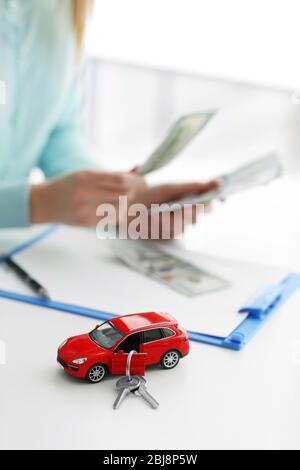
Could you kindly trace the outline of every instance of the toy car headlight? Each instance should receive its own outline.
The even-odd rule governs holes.
[[[67,342],[67,340],[66,340],[62,342],[58,349],[61,349]]]
[[[75,364],[79,364],[78,365],[85,363],[87,360],[87,358],[76,358],[78,359],[74,359],[72,362]]]

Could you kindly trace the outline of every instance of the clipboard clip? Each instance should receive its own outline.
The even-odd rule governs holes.
[[[224,339],[224,347],[236,350],[239,350],[243,348],[250,338],[255,330],[267,319],[268,314],[271,314],[276,308],[282,298],[282,295],[284,291],[284,284],[282,283],[277,285],[270,285],[265,288],[254,295],[244,306],[239,309],[238,313],[243,314],[247,314],[246,320],[233,331],[228,337]]]
[[[260,291],[254,296],[242,307],[240,309],[238,313],[248,313],[248,315],[261,320],[266,316],[271,308],[272,310],[281,299],[284,288],[285,287],[281,284],[277,285],[271,285]]]
[[[294,273],[290,273],[287,277],[282,280],[278,285],[270,285],[260,291],[245,304],[239,311],[239,313],[246,313],[247,315],[240,325],[226,338],[224,338],[223,344],[215,344],[225,348],[239,351],[249,342],[263,325],[268,321],[269,317],[279,309],[300,287],[300,274]]]

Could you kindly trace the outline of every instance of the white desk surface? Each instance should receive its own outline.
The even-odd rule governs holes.
[[[6,346],[6,364],[0,366],[0,413],[1,419],[0,448],[62,449],[67,448],[123,449],[142,448],[154,449],[275,448],[300,448],[299,372],[300,362],[300,318],[298,310],[299,296],[290,301],[289,308],[273,317],[269,324],[252,340],[242,352],[233,352],[193,343],[190,355],[184,359],[176,369],[167,372],[155,367],[147,371],[149,389],[160,402],[160,408],[155,411],[148,408],[142,400],[131,397],[125,401],[118,411],[111,410],[116,394],[114,387],[116,377],[110,377],[101,384],[91,385],[70,378],[56,363],[56,349],[62,340],[71,335],[88,331],[94,326],[95,320],[75,316],[0,299],[0,337]],[[137,276],[136,290],[142,292],[146,279],[142,276]],[[124,309],[133,303],[122,289]],[[157,292],[161,293],[161,286],[157,284]],[[168,309],[172,312],[172,300]]]
[[[95,321],[29,306],[1,300],[1,337],[5,339],[7,350],[7,365],[0,367],[1,387],[0,413],[1,417],[0,448],[48,448],[143,449],[280,448],[299,448],[300,417],[299,404],[299,364],[296,352],[299,324],[299,314],[290,315],[288,321],[279,314],[272,321],[242,352],[237,353],[192,343],[190,355],[173,372],[154,369],[147,372],[149,388],[161,405],[157,411],[150,410],[140,399],[128,398],[117,412],[111,409],[115,398],[114,377],[110,377],[102,383],[95,386],[71,379],[55,364],[57,343],[73,331],[83,332],[95,325]]]

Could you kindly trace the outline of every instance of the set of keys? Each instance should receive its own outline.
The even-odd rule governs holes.
[[[137,351],[131,351],[128,355],[126,366],[126,376],[120,378],[116,383],[116,387],[118,394],[113,406],[114,409],[118,409],[126,397],[130,393],[142,397],[146,402],[149,405],[154,409],[158,408],[159,404],[153,396],[147,391],[146,386],[146,380],[144,377],[130,374],[130,366],[132,357]]]

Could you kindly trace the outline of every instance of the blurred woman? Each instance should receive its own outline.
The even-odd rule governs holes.
[[[80,123],[80,83],[78,73],[81,49],[87,17],[92,7],[91,0],[0,0],[0,80],[3,98],[0,108],[0,227],[23,227],[33,223],[61,223],[84,226],[95,226],[97,222],[96,209],[101,203],[110,203],[117,206],[119,195],[128,195],[129,201],[147,204],[165,202],[195,191],[207,191],[214,183],[174,184],[149,187],[143,178],[135,172],[107,172],[98,170],[98,164],[91,155],[82,133]],[[30,184],[29,177],[31,170],[38,166],[45,174],[45,182],[37,185]]]

